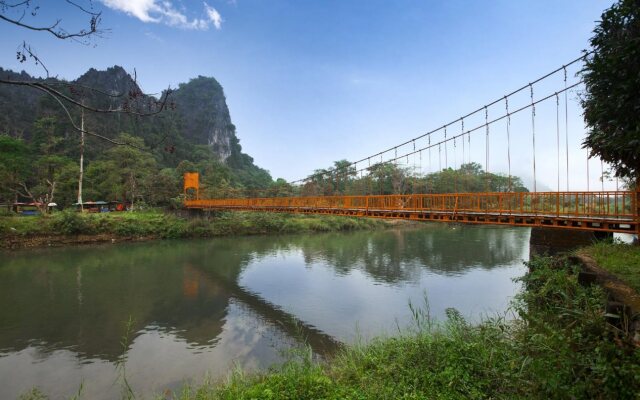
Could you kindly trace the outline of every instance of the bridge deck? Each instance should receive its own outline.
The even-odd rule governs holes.
[[[372,196],[338,196],[210,199],[186,200],[185,207],[195,209],[218,209],[338,215],[383,218],[399,218],[413,220],[540,227],[635,233],[639,230],[635,192],[616,192],[479,193],[390,195]]]

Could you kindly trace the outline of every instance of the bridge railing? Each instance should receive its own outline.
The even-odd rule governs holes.
[[[361,211],[371,210],[458,213],[474,213],[528,215],[549,215],[582,217],[631,219],[637,217],[636,197],[634,192],[614,191],[601,191],[599,192],[516,192],[423,194],[342,196],[292,197],[260,198],[237,198],[188,200],[184,202],[187,207],[216,208],[273,209],[339,209]]]

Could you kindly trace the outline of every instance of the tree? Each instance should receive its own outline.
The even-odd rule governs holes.
[[[115,146],[105,152],[103,160],[94,162],[87,167],[87,179],[96,190],[87,192],[91,195],[98,196],[105,200],[119,200],[131,202],[132,208],[138,200],[143,200],[149,196],[148,189],[153,186],[150,182],[153,172],[157,169],[156,160],[145,150],[142,139],[123,133],[118,136],[118,140],[132,143],[135,146]]]
[[[6,135],[0,135],[0,200],[7,202],[12,202],[17,200],[15,190],[21,182],[24,182],[29,174],[29,162],[30,154],[28,146],[21,140],[10,137]]]
[[[582,146],[589,149],[591,156],[597,156],[611,164],[616,176],[628,179],[638,179],[640,174],[640,73],[640,0],[620,0],[604,12],[590,40],[592,51],[586,59],[585,66],[582,73],[586,91],[582,99],[585,120],[589,130]]]

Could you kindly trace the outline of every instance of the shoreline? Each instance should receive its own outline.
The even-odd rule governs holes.
[[[295,234],[385,229],[400,226],[415,226],[416,222],[400,220],[384,220],[365,218],[248,212],[221,213],[213,217],[186,218],[173,213],[156,210],[132,213],[94,214],[60,213],[48,216],[28,217],[0,217],[0,251],[15,251],[40,248],[78,246],[97,244],[109,244],[171,239],[209,238],[239,236]]]

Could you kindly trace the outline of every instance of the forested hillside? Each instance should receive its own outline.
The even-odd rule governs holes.
[[[142,117],[127,113],[84,113],[84,129],[115,140],[127,142],[132,146],[119,146],[90,135],[86,136],[84,148],[84,178],[83,200],[111,200],[143,202],[152,205],[167,205],[181,193],[181,175],[187,171],[200,171],[205,195],[220,195],[226,189],[266,189],[273,183],[267,171],[256,166],[250,156],[243,153],[230,116],[222,86],[213,78],[201,76],[179,86],[169,97],[170,108],[156,115]],[[81,135],[72,125],[63,108],[52,98],[34,88],[2,85],[0,89],[0,202],[41,199],[55,202],[62,206],[74,203],[77,198]],[[107,109],[126,108],[131,101],[143,106],[159,101],[156,97],[144,95],[132,77],[121,67],[115,66],[104,71],[90,70],[71,83],[47,78],[47,83],[59,86],[70,98],[96,108]],[[23,74],[0,69],[0,74],[7,79],[42,81]],[[78,122],[81,116],[72,114]]]

